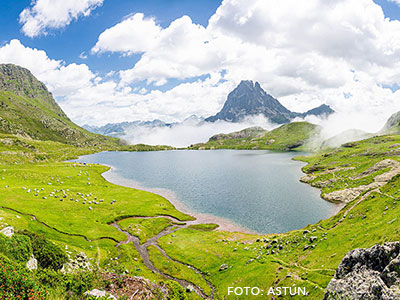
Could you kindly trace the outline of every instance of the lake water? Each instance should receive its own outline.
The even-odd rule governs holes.
[[[211,151],[172,151],[150,152],[104,152],[80,157],[77,161],[81,162],[105,164],[114,167],[114,172],[120,177],[134,181],[146,189],[162,188],[173,191],[176,198],[192,211],[216,216],[228,219],[248,230],[260,233],[279,233],[301,228],[307,225],[329,217],[335,213],[338,206],[321,199],[319,190],[298,181],[302,175],[301,168],[304,164],[290,159],[299,153],[262,151],[230,150],[213,150]]]

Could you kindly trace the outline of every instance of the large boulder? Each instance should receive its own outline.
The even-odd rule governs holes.
[[[376,245],[367,249],[356,249],[348,253],[339,265],[337,269],[334,277],[330,282],[327,288],[324,300],[334,300],[349,299],[356,300],[360,299],[367,300],[379,299],[384,300],[396,300],[400,299],[400,242],[393,242],[382,245]]]

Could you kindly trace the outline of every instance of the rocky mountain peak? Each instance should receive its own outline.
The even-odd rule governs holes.
[[[282,105],[279,101],[264,90],[258,82],[254,82],[250,80],[242,80],[239,84],[228,96],[223,108],[216,115],[208,117],[205,121],[214,122],[218,120],[222,120],[232,122],[238,122],[249,116],[256,115],[263,115],[271,121],[279,124],[288,123],[296,117],[304,117],[308,115],[327,115],[333,113],[333,111],[328,105],[322,105],[305,113],[300,113],[292,112]]]

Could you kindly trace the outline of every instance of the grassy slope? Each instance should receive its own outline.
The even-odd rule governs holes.
[[[58,113],[51,105],[39,99],[16,95],[12,92],[8,91],[0,91],[0,133],[17,134],[39,140],[50,140],[80,146],[94,146],[101,145],[104,147],[120,146],[121,144],[118,139],[91,133],[78,126],[72,122],[62,114]]]
[[[190,149],[255,149],[278,150],[304,150],[306,149],[305,145],[307,141],[313,137],[319,132],[320,128],[316,125],[305,122],[292,122],[292,123],[281,126],[271,131],[267,132],[261,137],[250,136],[246,138],[240,138],[232,139],[228,138],[216,140],[209,140],[207,143],[191,145]]]
[[[98,151],[98,147],[82,148],[51,141],[39,141],[6,134],[0,134],[0,206],[5,207],[0,209],[0,229],[9,225],[13,226],[18,230],[26,229],[30,231],[43,234],[49,239],[63,247],[67,246],[72,258],[76,253],[84,252],[90,257],[93,263],[100,266],[103,270],[120,273],[126,270],[132,275],[142,276],[154,280],[161,280],[160,276],[147,269],[133,245],[120,245],[120,252],[115,246],[115,242],[108,237],[119,241],[125,240],[126,236],[107,223],[124,216],[135,215],[151,216],[162,215],[170,215],[184,221],[192,218],[178,211],[163,197],[150,193],[114,185],[105,181],[101,174],[109,168],[103,166],[66,163],[59,161]],[[98,201],[104,199],[100,204],[89,204],[88,201],[93,201],[96,196]],[[85,194],[86,204],[82,204],[83,198],[78,193]],[[57,294],[56,299],[62,299],[63,295]],[[117,262],[111,259],[120,256]],[[117,200],[114,204],[110,204],[113,199]],[[63,189],[67,197],[63,198]],[[36,221],[29,215],[35,215]],[[38,222],[42,222],[51,227],[46,226]],[[71,198],[80,202],[68,200]],[[82,236],[88,237],[86,241]],[[90,205],[94,210],[89,210]]]
[[[369,247],[377,243],[398,240],[400,232],[399,205],[400,176],[397,176],[378,191],[372,193],[350,211],[352,215],[336,226],[332,228],[344,214],[358,199],[347,204],[336,216],[307,227],[310,233],[304,234],[302,229],[288,233],[263,237],[261,242],[256,241],[261,237],[223,232],[201,232],[189,229],[182,229],[175,233],[175,238],[170,235],[162,238],[160,244],[171,257],[194,265],[209,274],[208,279],[218,287],[220,298],[227,294],[227,286],[259,286],[265,289],[273,285],[288,286],[295,284],[299,286],[306,286],[310,294],[310,299],[321,299],[327,285],[340,261],[347,252],[358,247]],[[357,175],[381,160],[387,158],[398,160],[400,136],[387,136],[374,138],[352,144],[347,148],[341,148],[332,152],[317,154],[299,159],[310,163],[303,169],[315,176],[317,180],[324,180],[326,171],[335,167],[355,168],[356,169],[338,170],[333,173],[335,177],[327,188],[331,191],[341,189],[345,186],[356,186],[362,184],[368,184],[368,180],[364,181],[351,180],[350,176]],[[231,267],[220,273],[219,267],[224,262]],[[318,240],[312,243],[309,240],[310,236],[316,236]],[[304,250],[305,245],[316,245],[315,249],[309,248]],[[247,299],[245,296],[231,299]],[[271,255],[271,248],[276,252]],[[270,242],[264,242],[265,237]],[[271,242],[276,239],[276,243]]]
[[[145,242],[150,238],[172,225],[174,225],[172,221],[166,218],[156,218],[152,219],[139,218],[135,219],[125,219],[118,222],[120,228],[139,238],[141,245]]]
[[[153,280],[161,280],[160,276],[153,273],[146,268],[132,244],[122,245],[119,254],[114,241],[98,238],[107,236],[121,241],[127,238],[107,223],[126,215],[154,216],[168,214],[183,220],[190,217],[179,212],[162,197],[149,193],[113,185],[105,181],[100,175],[108,168],[101,166],[55,162],[60,158],[73,157],[86,151],[90,153],[94,149],[81,149],[52,142],[43,142],[2,135],[0,140],[7,139],[1,143],[0,192],[0,205],[35,215],[41,221],[57,229],[53,230],[24,215],[5,209],[0,209],[0,228],[9,224],[18,229],[26,229],[43,234],[54,242],[63,246],[67,245],[72,254],[83,251],[96,263],[105,270],[121,272],[126,269],[133,275],[143,276]],[[310,233],[304,234],[302,229],[287,233],[260,237],[248,234],[200,230],[202,226],[179,230],[160,239],[159,244],[172,258],[192,265],[200,269],[217,288],[217,297],[224,298],[228,286],[258,286],[265,289],[273,285],[288,286],[295,284],[307,288],[310,294],[309,299],[321,299],[325,288],[342,258],[348,251],[357,247],[369,247],[376,243],[398,240],[400,224],[398,202],[400,183],[399,177],[395,177],[392,181],[354,207],[352,211],[353,218],[346,218],[337,227],[331,228],[355,201],[349,203],[338,215],[308,227]],[[398,160],[400,136],[385,136],[349,144],[344,148],[300,158],[309,163],[303,170],[315,177],[314,182],[330,180],[330,184],[321,189],[323,193],[372,182],[372,175],[357,181],[350,178],[364,171],[375,163],[386,158]],[[207,290],[207,287],[196,274],[178,264],[161,257],[157,249],[151,248],[150,259],[166,273],[197,282]],[[161,218],[141,222],[136,219],[120,221],[122,227],[140,223],[142,231],[137,234],[144,240],[166,227]],[[88,209],[89,204],[82,204],[82,199],[76,192],[85,194],[88,199],[106,199],[100,204],[92,206],[93,210]],[[63,194],[61,189],[65,190],[68,198],[80,199],[78,203],[70,200],[59,201]],[[81,234],[86,236],[92,241],[87,241],[81,237],[59,233]],[[39,153],[47,158],[45,164],[35,157]],[[225,263],[230,267],[220,272],[219,267]],[[309,236],[317,236],[317,241],[310,243]],[[45,189],[35,196],[34,188]],[[325,172],[336,167],[343,168],[330,173]],[[303,249],[307,245],[317,245],[313,248]],[[111,199],[116,199],[117,203],[110,204]],[[24,156],[16,155],[21,150]],[[110,259],[119,256],[119,261]],[[48,196],[54,191],[54,196]],[[243,296],[239,299],[249,299]]]

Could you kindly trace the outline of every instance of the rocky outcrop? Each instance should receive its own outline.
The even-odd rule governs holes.
[[[339,265],[337,269],[334,277],[330,282],[327,288],[324,300],[339,300],[344,299],[361,300],[371,300],[375,299],[386,300],[396,300],[400,299],[400,242],[393,242],[382,245],[376,245],[367,249],[356,249],[348,253]]]
[[[326,200],[334,202],[344,202],[346,203],[352,201],[366,191],[376,189],[384,185],[389,181],[396,175],[400,174],[400,163],[396,161],[390,159],[386,159],[377,163],[368,169],[352,179],[354,180],[358,179],[363,178],[377,172],[385,169],[390,168],[388,171],[378,175],[374,177],[374,182],[366,185],[361,185],[357,187],[353,188],[349,188],[342,190],[334,191],[330,193],[324,194],[323,197]]]

